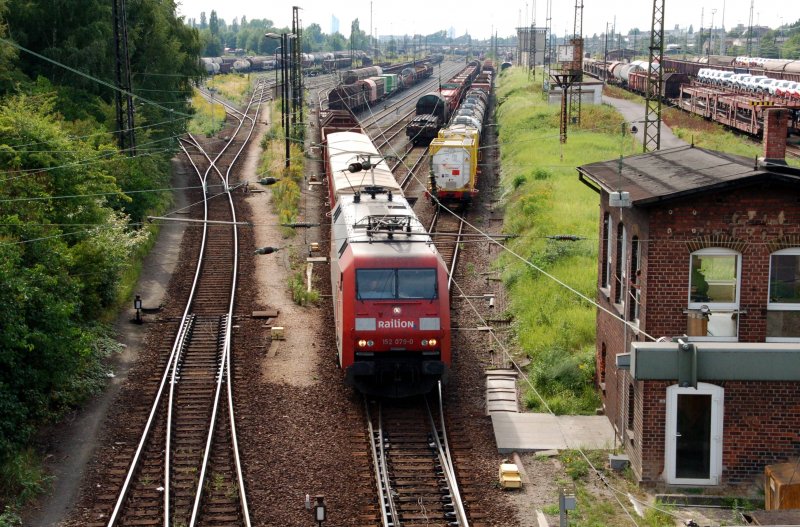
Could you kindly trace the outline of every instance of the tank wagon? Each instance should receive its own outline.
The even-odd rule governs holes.
[[[330,252],[330,263],[338,363],[344,372],[345,381],[361,392],[385,397],[403,397],[429,392],[440,380],[446,383],[451,364],[451,337],[447,271],[443,260],[403,195],[400,187],[388,166],[352,114],[345,111],[330,111],[320,124],[332,220]]]

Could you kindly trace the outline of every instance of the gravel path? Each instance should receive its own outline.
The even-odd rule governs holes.
[[[619,111],[627,122],[635,124],[637,128],[636,139],[643,143],[644,141],[644,128],[645,106],[633,101],[614,98],[604,95],[603,102],[610,104]],[[687,145],[688,143],[676,137],[668,126],[662,120],[661,127],[661,136],[660,145],[662,149],[674,148]]]

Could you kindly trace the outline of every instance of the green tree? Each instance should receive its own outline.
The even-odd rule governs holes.
[[[220,29],[218,17],[216,11],[212,10],[210,15],[209,24],[209,29],[212,36],[217,36],[219,33],[219,29]]]
[[[782,57],[795,60],[800,59],[800,32],[795,32],[784,44],[782,47]]]
[[[200,29],[207,29],[208,25],[205,11],[202,11],[200,15]]]
[[[4,185],[0,189],[0,239],[0,307],[5,314],[0,320],[0,402],[4,417],[0,422],[0,463],[7,461],[16,447],[24,443],[43,420],[59,414],[99,386],[98,367],[95,345],[98,335],[92,327],[97,316],[112,304],[121,272],[129,263],[131,254],[141,240],[141,235],[127,228],[128,219],[108,206],[107,195],[124,198],[103,160],[118,157],[112,144],[97,141],[97,137],[77,138],[54,111],[55,97],[20,95],[6,98],[0,110],[0,169],[5,175]]]
[[[304,51],[309,52],[318,51],[322,49],[325,41],[325,36],[322,32],[321,27],[317,23],[313,23],[303,30],[303,39]]]

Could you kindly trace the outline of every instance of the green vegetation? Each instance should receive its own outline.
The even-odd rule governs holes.
[[[290,289],[292,294],[292,298],[294,302],[301,306],[305,306],[309,304],[315,304],[320,300],[319,291],[312,289],[308,291],[305,278],[302,273],[295,273],[290,280]]]
[[[213,89],[214,93],[231,102],[237,104],[241,104],[245,102],[245,96],[249,96],[251,87],[252,86],[249,74],[230,73],[232,74],[215,75],[207,81],[207,86],[209,90]]]
[[[603,87],[603,95],[614,98],[626,100],[634,100],[645,101],[642,97],[634,93],[620,87],[608,84]]]
[[[271,110],[270,128],[262,139],[261,146],[263,150],[258,173],[265,177],[270,176],[279,178],[278,182],[271,186],[273,211],[279,216],[279,222],[283,224],[296,222],[298,216],[301,192],[300,185],[303,179],[304,171],[303,157],[301,148],[302,140],[290,139],[290,169],[285,169],[285,132],[280,125],[279,101],[275,101]],[[284,228],[283,233],[285,237],[295,236],[295,230],[290,228]]]
[[[195,112],[193,117],[188,124],[187,129],[192,135],[202,135],[210,137],[222,129],[225,123],[226,113],[224,107],[219,103],[213,103],[199,94],[196,89],[192,98],[192,106]]]
[[[578,527],[588,527],[618,525],[627,525],[631,523],[626,511],[633,515],[638,525],[645,527],[674,527],[675,518],[669,505],[656,503],[655,507],[643,505],[644,517],[638,517],[628,499],[627,493],[644,502],[646,498],[633,479],[630,471],[619,473],[609,470],[605,461],[609,452],[594,450],[585,452],[586,457],[578,450],[566,450],[559,453],[558,460],[567,478],[559,484],[574,490],[576,498],[576,509],[569,512],[569,524]],[[558,516],[559,512],[558,504],[542,508],[543,512],[551,516]],[[602,475],[604,486],[598,488],[598,476],[595,469]],[[536,459],[535,463],[549,463],[553,461]],[[622,504],[617,503],[617,498]]]
[[[97,0],[86,0],[78,10],[69,0],[17,2],[0,1],[0,36],[19,46],[0,45],[0,265],[0,417],[0,525],[14,525],[27,500],[48,485],[36,452],[28,447],[40,426],[54,421],[103,387],[107,376],[101,361],[118,348],[106,326],[122,302],[126,304],[138,271],[138,258],[149,248],[154,227],[143,227],[146,216],[166,210],[170,199],[170,160],[175,151],[175,136],[183,132],[190,110],[187,104],[193,82],[200,78],[198,33],[174,17],[174,4],[146,0],[128,5],[128,27],[131,68],[136,99],[136,153],[119,151],[114,91],[97,81],[113,79],[114,63],[111,5]],[[43,55],[55,62],[44,61],[27,50]]]
[[[544,274],[546,272],[589,298],[594,298],[596,291],[598,195],[578,180],[574,166],[630,154],[638,150],[630,136],[620,136],[622,118],[608,106],[583,106],[581,128],[569,130],[568,143],[562,147],[559,141],[559,105],[550,106],[542,100],[539,86],[529,82],[524,71],[512,68],[501,75],[497,98],[503,101],[497,111],[503,167],[502,190],[506,210],[505,232],[519,236],[508,243],[509,248],[533,264],[535,268],[506,253],[496,262],[510,295],[510,310],[515,318],[516,342],[521,352],[532,359],[530,381],[555,413],[593,413],[600,402],[592,386],[594,367],[595,312],[592,305]],[[536,393],[529,391],[524,398],[528,408],[546,412]],[[577,235],[585,239],[577,242],[551,240],[546,237],[559,234]]]

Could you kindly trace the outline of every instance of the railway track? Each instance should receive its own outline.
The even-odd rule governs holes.
[[[440,396],[432,409],[428,398],[402,402],[364,402],[373,465],[378,489],[381,525],[385,527],[419,526],[468,527],[469,523],[467,512],[462,499],[447,437]]]
[[[442,206],[437,206],[432,219],[428,230],[435,245],[445,262],[447,267],[449,276],[448,285],[448,289],[451,289],[454,275],[457,263],[461,244],[464,234],[464,218],[460,215],[455,214],[446,209]]]
[[[266,96],[266,84],[262,80],[257,86],[244,113],[225,105],[239,124],[219,152],[209,155],[191,135],[181,141],[181,147],[193,166],[202,189],[202,216],[193,219],[202,221],[192,283],[180,321],[176,324],[174,337],[163,362],[163,370],[135,450],[122,449],[117,460],[112,460],[106,487],[119,488],[112,503],[108,494],[98,498],[95,510],[108,521],[98,525],[220,526],[250,526],[250,520],[236,434],[231,367],[231,322],[236,289],[239,250],[236,211],[231,193],[235,185],[232,174],[233,168],[253,132],[261,103]]]

